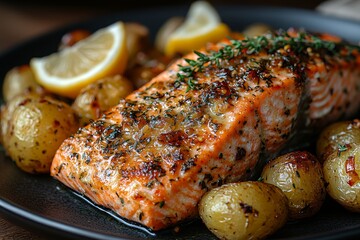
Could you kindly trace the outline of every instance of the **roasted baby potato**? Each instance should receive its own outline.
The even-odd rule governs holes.
[[[264,168],[261,175],[264,182],[275,185],[282,190],[289,200],[289,219],[293,220],[296,219],[300,219],[312,216],[319,211],[325,199],[326,195],[325,184],[321,165],[314,155],[306,151],[294,151],[281,156],[269,162]]]
[[[120,99],[124,98],[128,95],[133,91],[133,87],[131,82],[126,78],[119,75],[114,76],[101,79],[84,87],[76,98],[72,106],[76,113],[80,118],[81,125],[85,125],[91,120],[99,118],[104,111],[118,104]]]
[[[288,215],[288,207],[287,198],[279,188],[273,185],[261,182],[250,181],[227,184],[209,191],[204,195],[199,204],[199,213],[201,218],[210,231],[221,239],[261,239],[272,234],[282,227],[286,223]]]
[[[133,22],[127,22],[125,25],[126,37],[126,41],[128,52],[129,58],[127,66],[130,67],[134,64],[135,58],[135,57],[138,52],[146,50],[149,46],[149,31],[147,27],[141,24]]]
[[[249,37],[253,37],[261,35],[272,30],[273,29],[269,26],[263,23],[255,23],[246,27],[242,32],[245,36]]]
[[[24,103],[30,98],[37,98],[41,96],[30,91],[30,93],[21,94],[16,96],[6,103],[6,105],[2,105],[1,108],[1,136],[2,142],[4,141],[4,137],[7,133],[11,131],[9,128],[11,125],[12,127],[11,122],[13,114],[16,108]]]
[[[160,28],[156,35],[155,40],[155,46],[157,50],[163,53],[164,51],[164,49],[168,41],[169,37],[176,29],[182,25],[185,19],[182,17],[173,17],[169,19],[160,27]]]
[[[29,65],[24,65],[12,68],[5,76],[3,84],[3,93],[4,101],[7,102],[14,97],[20,94],[24,94],[32,92],[34,93],[41,94],[45,93],[45,91],[36,81],[33,73]]]
[[[327,185],[326,189],[329,195],[336,201],[347,209],[356,212],[360,212],[360,180],[359,176],[360,172],[360,146],[356,144],[348,143],[339,149],[328,156],[323,164],[323,168],[324,176]]]
[[[78,125],[77,117],[71,107],[65,103],[48,96],[42,96],[31,94],[26,96],[20,95],[11,100],[8,105],[4,107],[3,112],[5,115],[1,120],[3,138],[7,140],[2,142],[6,152],[15,162],[18,167],[27,172],[32,173],[49,173],[51,162],[56,151],[65,138],[76,132]]]
[[[78,42],[86,38],[91,35],[91,32],[87,30],[83,29],[77,29],[64,34],[63,36],[60,43],[59,50],[61,50],[65,48],[70,47],[74,45]]]
[[[339,152],[343,148],[350,144],[353,145],[360,145],[360,120],[356,119],[351,121],[343,121],[334,123],[325,128],[321,133],[317,141],[317,155],[321,162],[324,162],[329,156],[335,152]]]
[[[151,80],[156,76],[165,70],[171,61],[171,59],[167,57],[158,51],[153,49],[146,51],[141,51],[137,54],[133,64],[131,68],[126,72],[126,75],[131,81],[134,84],[135,88],[139,88]]]

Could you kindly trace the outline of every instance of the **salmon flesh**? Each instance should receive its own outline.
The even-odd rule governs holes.
[[[64,141],[54,157],[50,174],[67,186],[91,199],[95,203],[112,210],[123,218],[140,223],[155,231],[175,225],[184,220],[197,216],[197,204],[205,192],[226,183],[245,180],[252,176],[257,166],[274,156],[302,129],[315,130],[337,120],[353,116],[359,110],[360,74],[359,47],[345,44],[341,39],[323,34],[312,34],[291,29],[249,39],[227,40],[214,44],[209,44],[200,51],[192,53],[174,63],[165,71],[105,113],[101,118],[78,130],[76,134]]]

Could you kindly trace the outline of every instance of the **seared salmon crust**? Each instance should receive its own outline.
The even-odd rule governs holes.
[[[72,189],[86,196],[96,203],[112,210],[124,218],[138,222],[154,230],[163,229],[197,215],[197,205],[203,194],[208,190],[226,183],[246,180],[253,174],[256,165],[276,155],[300,129],[314,129],[345,117],[350,117],[359,110],[360,74],[360,60],[358,48],[349,46],[335,38],[330,41],[322,41],[327,35],[312,35],[301,31],[289,30],[265,35],[249,40],[225,40],[216,44],[210,44],[200,51],[190,54],[179,60],[162,73],[104,114],[101,118],[82,128],[73,136],[64,141],[53,160],[51,175]]]

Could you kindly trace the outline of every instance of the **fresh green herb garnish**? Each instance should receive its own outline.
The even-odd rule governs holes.
[[[342,152],[346,152],[344,151],[348,150],[348,148],[346,144],[343,145],[339,144],[338,145],[338,156],[340,156]]]
[[[196,60],[189,59],[185,59],[187,65],[179,65],[179,70],[177,74],[177,78],[175,82],[175,86],[179,86],[183,83],[187,83],[187,91],[196,89],[197,84],[197,80],[194,75],[198,72],[202,72],[207,66],[214,65],[219,67],[223,61],[227,61],[243,53],[248,54],[256,54],[262,51],[266,50],[270,53],[273,53],[282,48],[290,48],[293,52],[299,53],[309,49],[317,51],[325,51],[331,54],[336,54],[342,49],[346,49],[350,56],[355,48],[360,51],[360,46],[349,45],[342,42],[338,43],[330,41],[323,40],[316,36],[310,35],[305,32],[299,32],[298,37],[290,37],[285,31],[278,34],[258,36],[251,38],[246,38],[243,40],[230,40],[231,44],[224,45],[223,47],[216,51],[210,51],[207,53],[203,53],[196,51],[193,52],[198,56]]]

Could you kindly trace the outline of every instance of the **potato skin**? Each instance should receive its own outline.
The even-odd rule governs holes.
[[[141,51],[137,53],[133,63],[131,67],[127,70],[126,75],[133,83],[136,89],[139,88],[151,80],[159,74],[165,70],[172,60],[171,58],[167,57],[158,51],[153,49],[150,49],[146,51]]]
[[[20,94],[34,93],[39,94],[45,94],[46,91],[35,81],[34,75],[29,65],[23,65],[21,66],[15,67],[9,70],[5,76],[3,84],[3,93],[4,101],[7,102],[16,96]]]
[[[126,40],[127,48],[129,57],[128,64],[127,66],[130,67],[134,64],[135,58],[138,52],[142,51],[148,48],[149,48],[150,44],[149,39],[149,29],[144,25],[134,22],[127,22],[126,24],[125,22]]]
[[[273,30],[270,26],[263,23],[255,23],[246,27],[242,32],[245,35],[249,37],[253,37],[257,36],[262,35]]]
[[[289,219],[292,220],[306,218],[314,215],[319,211],[325,199],[326,195],[325,183],[321,165],[314,155],[306,151],[294,151],[278,157],[267,164],[264,168],[261,175],[264,182],[275,185],[282,190],[289,200]]]
[[[30,173],[49,173],[51,163],[56,151],[65,138],[76,132],[78,128],[78,121],[76,116],[70,106],[65,103],[48,96],[28,95],[11,100],[4,110],[6,116],[1,119],[2,130],[2,134],[5,140],[3,144],[7,154],[13,159],[18,167],[23,170]]]
[[[5,135],[12,130],[8,128],[13,125],[11,123],[13,114],[16,108],[21,105],[25,102],[30,98],[36,98],[41,96],[31,92],[29,93],[22,94],[15,96],[9,101],[4,105],[1,106],[1,141],[3,144]]]
[[[360,212],[360,177],[359,179],[360,170],[358,166],[360,166],[360,146],[355,144],[349,144],[339,152],[334,152],[329,156],[328,156],[323,165],[324,178],[327,184],[326,190],[331,197],[336,201],[347,209],[354,212]]]
[[[103,112],[116,105],[119,103],[120,99],[124,98],[128,95],[133,91],[133,87],[131,82],[126,78],[119,75],[115,75],[115,76],[104,78],[97,81],[85,87],[76,98],[72,106],[78,116],[79,116],[81,125],[84,125],[88,123],[92,120],[99,118]]]
[[[321,133],[317,141],[317,155],[320,161],[323,162],[332,154],[339,151],[339,147],[348,145],[349,144],[353,144],[360,145],[360,120],[356,119],[349,121],[343,121],[334,123],[325,128]]]
[[[286,223],[288,215],[288,205],[286,196],[282,193],[280,189],[273,185],[261,182],[251,181],[246,182],[230,183],[214,189],[206,193],[201,200],[199,204],[199,213],[201,218],[210,231],[221,239],[258,239],[263,238],[272,234],[282,227]]]

